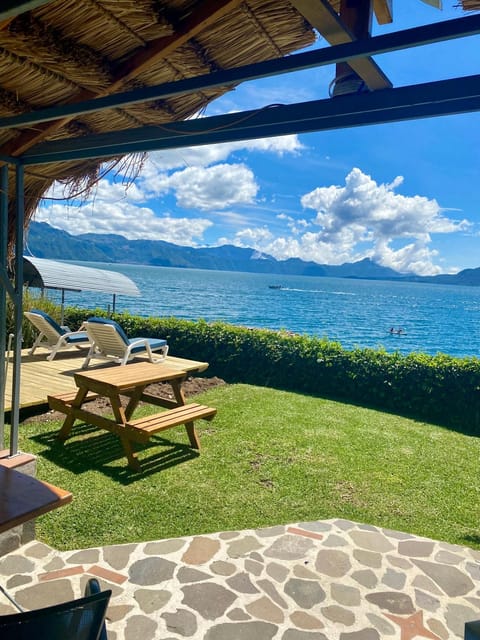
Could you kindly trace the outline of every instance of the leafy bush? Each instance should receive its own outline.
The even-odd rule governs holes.
[[[433,421],[469,433],[480,434],[480,361],[476,358],[457,358],[442,354],[432,356],[421,353],[401,354],[372,349],[344,350],[340,344],[322,338],[294,335],[287,332],[245,328],[218,322],[190,321],[173,318],[148,318],[116,313],[114,317],[130,336],[162,337],[168,339],[171,355],[209,362],[208,375],[219,376],[230,382],[241,382],[321,396],[373,407],[427,421]],[[87,312],[79,309],[68,309],[65,314],[69,324],[76,327],[89,315],[105,315],[104,311]]]

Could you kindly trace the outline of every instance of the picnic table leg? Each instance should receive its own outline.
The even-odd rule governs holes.
[[[147,385],[143,386],[137,387],[130,397],[127,405],[124,412],[125,414],[126,420],[129,420],[133,414],[137,406],[141,399],[143,393]]]
[[[139,471],[141,470],[140,463],[134,450],[131,442],[127,436],[123,434],[118,434],[127,459],[128,465],[132,470]],[[126,416],[127,412],[122,405],[119,396],[113,394],[110,399],[111,404],[116,421],[120,427],[126,424],[127,420]],[[127,407],[131,404],[132,400],[130,400]],[[134,405],[138,404],[138,399]]]
[[[76,396],[72,402],[68,413],[58,434],[57,435],[57,439],[63,442],[67,439],[70,434],[71,430],[76,419],[73,414],[73,408],[80,408],[88,392],[89,391],[85,388],[80,387],[78,391]]]
[[[141,466],[136,454],[133,449],[131,441],[124,435],[120,435],[120,440],[126,456],[128,462],[128,466],[135,471],[141,471]]]
[[[186,374],[185,376],[179,379],[171,380],[170,382],[174,395],[176,401],[178,406],[182,406],[186,404],[186,400],[183,389],[182,385],[186,378]]]
[[[185,424],[186,429],[187,433],[190,443],[191,447],[200,450],[200,441],[197,434],[194,426],[194,422],[190,422]]]

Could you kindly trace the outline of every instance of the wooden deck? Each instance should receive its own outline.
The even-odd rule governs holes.
[[[79,371],[85,358],[86,352],[80,350],[60,352],[53,361],[46,361],[46,350],[40,350],[32,356],[28,356],[28,350],[22,350],[20,401],[20,408],[26,408],[41,405],[47,405],[47,395],[55,395],[65,393],[76,389],[73,374]],[[208,363],[168,356],[164,362],[171,368],[197,373],[207,369]],[[8,366],[7,379],[5,395],[5,410],[9,411],[11,407],[12,377],[13,366],[11,361]],[[88,369],[98,369],[104,367],[117,367],[121,365],[107,363],[90,367]],[[145,358],[137,357],[134,361],[145,361]]]

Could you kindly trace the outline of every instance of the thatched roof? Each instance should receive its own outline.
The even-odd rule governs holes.
[[[214,0],[207,2],[200,0],[55,0],[0,23],[0,117],[29,112],[45,107],[71,103],[134,88],[155,85],[283,56],[311,44],[316,39],[312,28],[287,0]],[[40,141],[134,128],[146,124],[159,124],[190,118],[227,89],[216,89],[115,109],[38,125],[33,128],[0,130],[0,154],[17,156]],[[25,175],[25,190],[27,218],[32,214],[41,196],[55,179],[73,185],[75,191],[90,185],[97,179],[99,162],[91,160],[27,168]]]
[[[9,0],[4,8],[0,2],[0,119],[37,112],[45,108],[82,103],[96,98],[196,77],[281,58],[314,42],[316,29],[333,45],[351,42],[365,35],[353,33],[338,15],[341,0],[17,0]],[[70,116],[57,112],[55,120],[0,129],[0,157],[19,157],[43,142],[133,130],[185,120],[198,113],[213,100],[233,87],[229,84],[140,103],[131,104]],[[65,160],[47,164],[28,164],[25,168],[25,223],[29,220],[41,197],[55,180],[62,182],[75,194],[85,193],[98,179],[100,160]],[[365,56],[347,60],[348,64],[371,91],[391,88],[392,84],[372,58]],[[382,24],[392,21],[391,0],[376,0],[373,4],[377,21]],[[110,162],[123,162],[134,176],[143,158],[127,156],[123,158],[110,158]],[[465,10],[480,9],[480,0],[460,0]],[[13,237],[14,217],[12,206],[9,219],[9,237]],[[9,188],[11,204],[15,202],[15,186],[12,178]]]

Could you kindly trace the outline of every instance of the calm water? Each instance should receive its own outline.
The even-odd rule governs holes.
[[[453,355],[480,355],[480,288],[346,279],[285,276],[113,264],[81,263],[89,266],[117,271],[125,274],[136,283],[141,292],[141,298],[117,296],[117,310],[144,316],[173,316],[185,319],[218,320],[245,326],[280,329],[337,340],[346,348],[383,346],[389,351],[397,350],[403,353],[418,351],[434,354],[440,351]],[[66,305],[107,308],[112,301],[111,296],[87,293],[66,292]],[[404,329],[403,335],[390,335],[389,330],[391,326]],[[282,285],[279,291],[268,287],[272,284]]]

